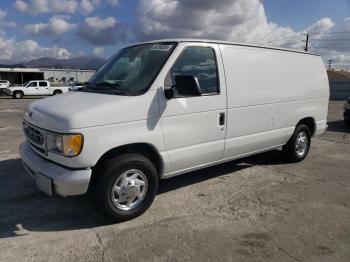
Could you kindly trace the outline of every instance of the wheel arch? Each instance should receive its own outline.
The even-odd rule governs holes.
[[[131,143],[133,144],[128,144],[116,147],[109,150],[102,155],[99,159],[96,164],[92,169],[95,171],[99,169],[105,161],[112,158],[113,157],[127,153],[134,153],[139,154],[149,159],[154,165],[158,173],[159,178],[160,177],[163,171],[164,167],[164,163],[163,159],[156,148],[152,145],[148,143]],[[95,173],[97,173],[98,172],[93,172],[93,178]]]
[[[59,93],[63,93],[63,91],[59,89],[55,89],[53,90],[53,94],[54,94],[58,92]]]
[[[297,126],[301,124],[305,124],[304,125],[308,126],[311,131],[311,135],[312,137],[315,133],[316,129],[316,123],[314,118],[312,117],[306,117],[302,119],[297,123],[296,127]]]

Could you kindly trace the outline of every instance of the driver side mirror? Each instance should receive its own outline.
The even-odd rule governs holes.
[[[173,98],[175,94],[175,87],[177,92],[178,96],[188,97],[201,96],[201,91],[199,82],[197,78],[191,75],[178,75],[176,76],[175,77],[175,86],[173,86],[169,89],[165,89],[165,96],[168,100],[169,99]]]

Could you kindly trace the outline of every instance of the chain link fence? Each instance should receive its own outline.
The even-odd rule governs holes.
[[[330,80],[330,100],[347,100],[350,96],[350,79],[346,79],[342,80]]]

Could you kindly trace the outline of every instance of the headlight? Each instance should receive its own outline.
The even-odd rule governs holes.
[[[65,135],[59,134],[55,134],[55,149],[61,153],[65,156],[71,157],[79,155],[82,149],[83,143],[83,136],[80,134],[63,134]]]

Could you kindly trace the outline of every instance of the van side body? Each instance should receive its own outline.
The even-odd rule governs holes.
[[[81,153],[74,157],[67,157],[34,145],[30,137],[26,136],[27,142],[21,146],[22,159],[29,173],[41,173],[51,179],[53,191],[63,196],[85,194],[97,173],[93,171],[102,165],[107,159],[127,153],[134,153],[144,156],[153,163],[160,179],[166,178],[283,146],[290,140],[298,124],[303,123],[310,129],[312,136],[323,134],[326,130],[329,93],[328,79],[323,61],[319,56],[295,51],[204,40],[163,40],[176,42],[176,46],[155,78],[147,92],[137,96],[128,96],[75,92],[45,99],[30,105],[24,118],[26,123],[44,133],[82,134],[84,142]],[[201,54],[212,55],[213,59],[208,59],[198,65],[203,68],[215,68],[215,71],[206,71],[198,77],[201,79],[212,79],[215,74],[217,89],[204,92],[199,96],[166,98],[164,91],[173,85],[173,74],[185,53],[199,48]],[[184,67],[180,70],[196,70],[196,67]]]

